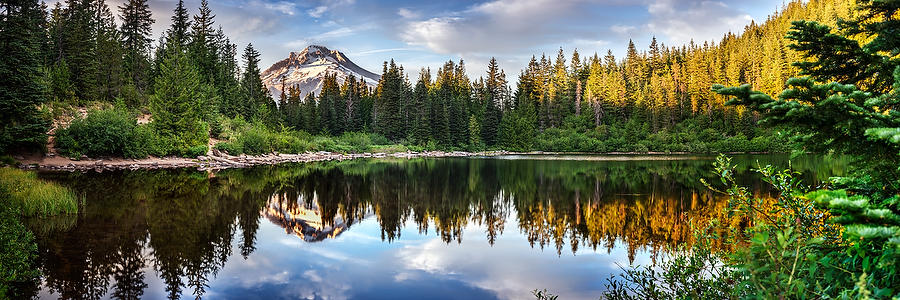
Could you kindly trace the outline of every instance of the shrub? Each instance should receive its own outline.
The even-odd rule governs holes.
[[[252,155],[255,155],[272,152],[271,133],[261,126],[252,126],[238,135],[235,140],[240,145],[244,153]]]
[[[206,155],[209,149],[207,145],[197,145],[199,146],[194,146],[187,149],[187,151],[182,155],[185,157],[192,158],[200,156]]]
[[[339,141],[347,146],[351,151],[356,153],[360,153],[368,151],[373,143],[372,139],[369,135],[365,133],[353,132],[347,132],[341,136]]]
[[[124,154],[122,150],[127,148],[133,139],[134,130],[137,126],[136,118],[124,111],[117,109],[108,109],[89,112],[85,118],[74,119],[68,127],[56,132],[56,145],[62,154],[75,158],[85,155],[96,157],[101,156],[120,156]]]
[[[222,151],[230,155],[238,155],[243,153],[243,149],[241,149],[240,145],[230,142],[220,142],[222,143],[218,143],[213,147],[216,149],[220,151]]]

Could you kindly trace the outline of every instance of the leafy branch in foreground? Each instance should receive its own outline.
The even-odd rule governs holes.
[[[793,64],[809,77],[793,78],[786,82],[787,88],[775,99],[746,85],[727,88],[721,85],[712,87],[717,93],[735,97],[727,104],[744,106],[763,115],[761,123],[793,131],[803,151],[834,152],[848,155],[855,161],[852,176],[832,179],[829,187],[811,192],[795,180],[796,175],[789,171],[776,171],[770,167],[762,167],[757,170],[780,193],[773,198],[751,197],[748,189],[735,185],[729,159],[720,157],[715,166],[731,199],[727,216],[731,225],[727,234],[699,232],[714,239],[726,239],[742,247],[716,254],[729,276],[709,276],[714,289],[732,282],[730,293],[718,298],[900,298],[900,164],[900,56],[900,50],[896,30],[900,24],[900,1],[859,0],[860,18],[852,21],[841,21],[837,30],[814,22],[796,21],[787,37],[795,42],[791,47],[806,58]],[[656,285],[647,283],[660,281],[689,267],[677,256],[694,254],[676,254],[674,259],[662,263],[659,272],[640,273],[625,271],[640,275],[612,286],[606,297],[625,299],[655,291]],[[688,298],[697,296],[680,289],[672,289],[658,294],[651,294],[653,298]],[[695,253],[706,251],[700,243],[690,250]],[[678,279],[675,287],[687,287],[690,282]],[[735,225],[747,225],[744,229]]]

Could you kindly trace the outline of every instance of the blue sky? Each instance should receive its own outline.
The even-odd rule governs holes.
[[[215,20],[241,48],[251,42],[261,51],[263,69],[310,44],[320,44],[343,52],[359,65],[380,74],[382,62],[393,58],[415,77],[421,67],[436,68],[449,59],[465,59],[470,77],[482,76],[489,57],[496,57],[512,82],[532,55],[548,54],[554,56],[561,46],[569,57],[576,47],[583,56],[611,49],[618,56],[622,55],[629,39],[633,39],[639,49],[645,49],[653,35],[666,45],[680,45],[693,40],[717,40],[728,31],[738,32],[752,20],[763,21],[782,4],[782,0],[699,0],[500,0],[478,1],[411,1],[403,0],[381,1],[354,0],[311,1],[262,0],[210,0],[210,6],[217,16]],[[168,25],[176,0],[151,0],[150,4],[157,22],[154,26],[154,35],[158,37]],[[200,0],[187,0],[191,14],[196,12]],[[111,6],[118,5],[124,0],[107,0]]]

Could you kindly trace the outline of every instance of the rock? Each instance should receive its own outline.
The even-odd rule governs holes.
[[[19,155],[13,157],[15,158],[13,159],[18,160],[24,160],[24,157]]]
[[[83,160],[89,159],[88,158],[88,156],[86,155],[81,155],[80,159]]]
[[[203,161],[209,160],[208,159],[208,157],[204,156],[198,156],[197,159]]]

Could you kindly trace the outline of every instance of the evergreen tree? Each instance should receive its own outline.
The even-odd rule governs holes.
[[[360,98],[361,94],[359,82],[353,74],[351,74],[341,87],[342,99],[345,108],[344,117],[342,119],[344,131],[359,131],[362,129],[358,127],[355,121],[358,117],[359,112]]]
[[[184,5],[183,0],[179,0],[177,4],[172,17],[171,18],[172,23],[167,32],[167,46],[175,45],[175,48],[183,49],[189,42],[190,37],[189,32],[191,25],[190,17],[188,12]]]
[[[396,141],[406,136],[403,127],[404,120],[402,111],[404,88],[403,78],[400,70],[392,59],[390,64],[385,63],[384,72],[379,83],[377,90],[375,109],[374,113],[375,117],[375,124],[376,131],[391,140]]]
[[[316,99],[315,93],[311,92],[307,94],[307,95],[302,104],[301,108],[304,122],[303,129],[307,132],[311,134],[316,134],[320,132],[321,125],[319,125],[318,118]]]
[[[75,89],[75,96],[82,101],[94,99],[96,95],[97,74],[96,49],[96,37],[94,23],[95,8],[90,0],[67,0],[65,8],[62,12],[61,28],[53,29],[60,34],[59,52],[66,61],[71,75],[71,80]]]
[[[95,41],[96,41],[94,58],[97,72],[94,76],[97,80],[97,90],[95,94],[100,100],[112,101],[120,95],[121,88],[125,83],[125,76],[123,66],[123,62],[124,50],[121,41],[121,36],[119,31],[116,27],[114,17],[104,0],[95,0],[94,7],[94,31],[96,35]]]
[[[482,125],[480,129],[481,139],[487,146],[491,146],[496,145],[502,113],[500,106],[506,101],[506,82],[505,77],[499,67],[495,58],[491,58],[488,67],[488,74],[485,88],[487,92],[484,97],[484,113]]]
[[[208,83],[213,84],[217,78],[218,72],[215,38],[216,32],[213,26],[215,15],[212,13],[207,0],[202,0],[198,15],[194,15],[190,35],[190,57],[197,65],[202,78]]]
[[[42,149],[46,145],[49,123],[38,110],[38,106],[46,101],[45,88],[39,81],[40,67],[40,39],[43,34],[40,24],[43,22],[41,9],[36,0],[8,1],[0,1],[0,10],[3,14],[0,18],[0,54],[0,89],[0,153],[26,149]]]
[[[427,108],[428,100],[429,88],[431,84],[431,77],[430,70],[426,69],[422,69],[412,94],[413,108],[413,125],[410,134],[410,140],[420,145],[426,144],[429,139],[429,127],[431,124],[428,117],[430,115]]]
[[[131,81],[140,92],[145,91],[149,86],[150,63],[149,54],[150,56],[152,25],[155,21],[149,8],[148,0],[128,0],[124,5],[119,7],[122,23],[120,31],[124,50],[124,69]]]
[[[178,150],[206,144],[208,135],[202,121],[204,104],[210,96],[211,91],[203,84],[195,67],[185,53],[174,41],[167,46],[171,49],[160,67],[160,74],[155,83],[155,91],[151,98],[150,105],[153,121],[153,127],[159,135],[170,139],[173,149]]]
[[[262,82],[260,75],[259,60],[260,53],[254,49],[253,44],[248,44],[243,54],[243,58],[245,62],[244,72],[241,78],[240,86],[243,97],[243,104],[239,113],[247,119],[256,118],[265,121],[271,121],[271,115],[266,115],[266,111],[275,112],[274,102],[270,97],[266,88]]]
[[[241,98],[241,88],[238,76],[240,72],[236,58],[237,54],[237,46],[231,43],[220,27],[216,35],[216,48],[217,64],[218,68],[216,76],[215,85],[220,97],[219,112],[228,117],[233,117],[239,114],[243,105]]]
[[[318,97],[318,115],[321,128],[321,132],[333,135],[338,135],[343,132],[342,123],[343,111],[340,89],[337,82],[336,74],[328,74],[323,78],[322,85],[322,89]]]

